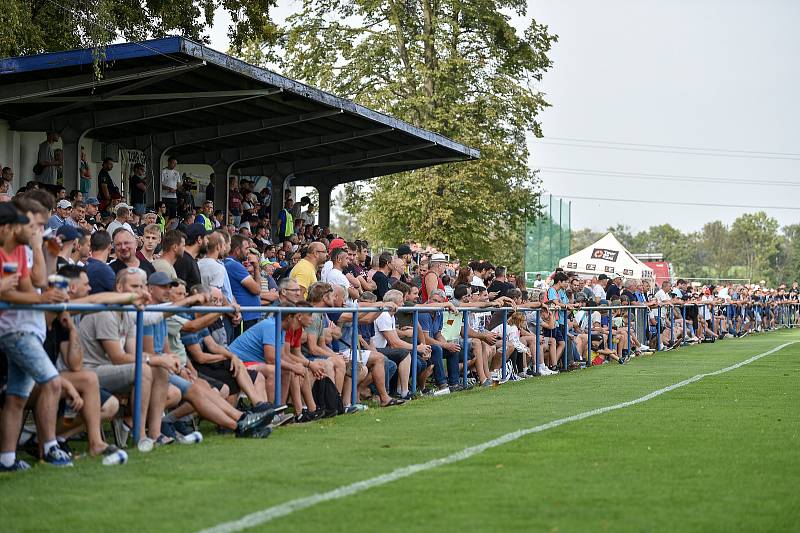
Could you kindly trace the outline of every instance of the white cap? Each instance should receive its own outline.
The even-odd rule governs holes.
[[[64,199],[62,199],[57,203],[57,207],[63,209],[67,209],[72,207],[72,205],[68,200]]]
[[[447,259],[444,253],[435,253],[430,256],[429,262],[447,262]]]

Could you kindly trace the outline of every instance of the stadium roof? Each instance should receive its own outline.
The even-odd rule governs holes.
[[[244,175],[294,176],[293,185],[331,185],[450,162],[479,159],[479,151],[397,119],[237,59],[181,37],[111,45],[104,50],[102,79],[94,77],[94,50],[86,49],[0,59],[0,116],[16,130],[47,131],[71,132],[128,148],[154,147],[177,157],[180,163],[230,164]]]

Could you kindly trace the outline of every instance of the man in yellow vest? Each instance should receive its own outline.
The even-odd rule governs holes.
[[[279,219],[278,236],[280,241],[288,240],[294,233],[294,225],[291,211],[293,204],[292,199],[285,199],[284,207],[279,214]]]
[[[206,231],[210,232],[218,226],[218,221],[214,217],[214,205],[212,200],[205,200],[202,207],[202,213],[196,216],[195,222],[203,225]]]

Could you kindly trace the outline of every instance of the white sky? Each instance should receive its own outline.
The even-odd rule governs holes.
[[[800,3],[792,0],[613,0],[606,2],[586,0],[528,0],[528,12],[560,37],[551,55],[555,63],[540,86],[553,106],[539,115],[545,137],[800,154],[800,107],[796,103],[798,76],[795,64],[800,52],[800,33],[795,28],[800,16]],[[574,199],[572,212],[573,228],[588,227],[599,230],[621,222],[637,229],[667,222],[683,230],[695,230],[717,218],[728,224],[747,209],[654,204],[650,201],[800,207],[794,199],[800,192],[800,155],[782,159],[722,156],[718,157],[612,149],[595,149],[545,144],[531,140],[531,168],[550,167],[724,179],[714,183],[567,174],[541,170],[543,190],[558,195],[637,199],[642,202],[630,203]],[[230,20],[218,11],[215,27],[210,33],[213,47],[224,52],[229,44],[225,33]],[[800,209],[786,210],[764,209],[783,225],[797,222]],[[300,4],[296,1],[281,0],[272,18],[280,21]],[[725,179],[750,179],[758,184],[725,183]],[[787,181],[795,185],[767,185],[764,181]],[[521,31],[526,20],[513,20]]]

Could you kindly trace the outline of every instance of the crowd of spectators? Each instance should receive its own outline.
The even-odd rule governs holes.
[[[193,195],[181,194],[174,159],[162,173],[162,200],[149,212],[138,194],[128,204],[110,194],[105,204],[80,192],[29,185],[0,202],[0,301],[18,304],[79,303],[148,306],[144,314],[143,371],[138,451],[146,453],[161,445],[201,443],[198,420],[210,421],[216,431],[242,438],[267,438],[277,426],[359,412],[372,407],[397,407],[421,395],[440,395],[618,362],[658,350],[771,329],[795,320],[780,304],[797,301],[798,286],[694,286],[683,280],[653,288],[646,282],[601,276],[591,279],[558,270],[528,289],[523,277],[485,260],[462,262],[409,242],[394,250],[374,251],[365,240],[346,241],[315,224],[314,207],[306,196],[296,203],[287,195],[276,223],[271,225],[269,189],[254,193],[251,182],[230,178],[229,220],[213,207],[213,189],[195,213]],[[72,466],[71,441],[86,441],[85,453],[109,465],[124,463],[131,430],[136,346],[136,312],[112,309],[86,313],[16,309],[0,311],[0,377],[3,395],[0,416],[0,472],[30,468],[17,454],[18,449],[54,466]],[[292,307],[280,314],[282,339],[276,339],[276,314],[240,309],[261,306]],[[170,307],[225,307],[219,312],[172,312]],[[359,313],[356,325],[349,308],[378,309]],[[277,373],[281,376],[281,398],[274,397]],[[281,344],[280,366],[276,369],[276,347]]]

